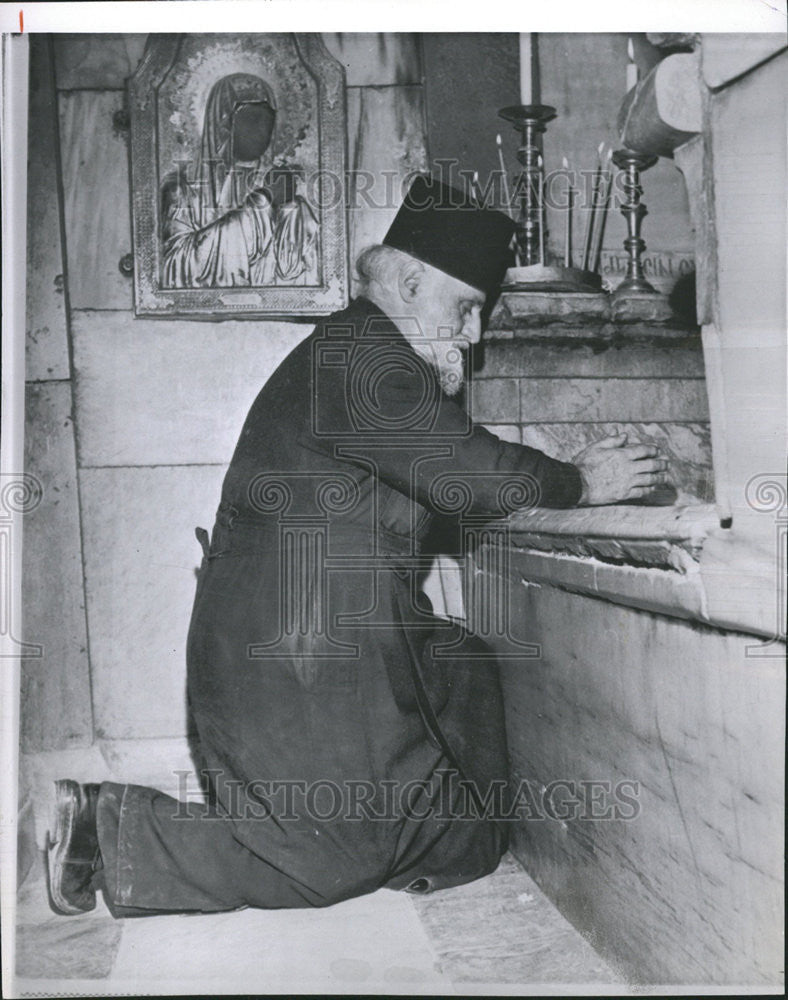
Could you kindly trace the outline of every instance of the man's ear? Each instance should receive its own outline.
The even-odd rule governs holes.
[[[424,270],[423,265],[417,260],[411,258],[403,263],[400,269],[398,277],[398,288],[399,294],[404,302],[412,302],[416,296],[421,283]]]

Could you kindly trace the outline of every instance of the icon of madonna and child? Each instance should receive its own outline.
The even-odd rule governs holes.
[[[275,164],[273,156],[277,111],[273,90],[260,78],[248,73],[235,73],[216,81],[208,96],[199,155],[190,177],[188,164],[182,163],[164,179],[161,190],[163,286],[170,288],[199,288],[307,285],[319,283],[319,224],[309,204],[299,192],[304,172],[298,165]]]

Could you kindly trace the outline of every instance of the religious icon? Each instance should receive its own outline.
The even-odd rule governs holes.
[[[273,165],[270,155],[277,113],[273,91],[260,77],[238,73],[220,79],[211,90],[206,110],[199,159],[191,179],[183,162],[165,181],[162,190],[162,232],[164,243],[164,287],[175,288],[286,284],[315,284],[317,277],[318,220],[303,196],[296,193],[299,179],[297,168]]]
[[[329,312],[346,304],[347,276],[344,208],[344,82],[341,67],[326,51],[319,36],[307,35],[154,36],[132,84],[132,167],[135,239],[135,305],[139,314],[243,313],[254,315]]]

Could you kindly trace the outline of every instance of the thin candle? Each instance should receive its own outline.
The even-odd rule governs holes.
[[[473,194],[478,206],[481,207],[482,202],[478,171],[474,171],[472,180]]]
[[[515,266],[519,268],[522,264],[522,261],[520,253],[516,235],[513,235],[511,243],[509,248],[513,251],[515,262]]]
[[[607,164],[604,176],[604,196],[598,231],[595,235],[594,242],[594,249],[590,259],[593,261],[592,269],[595,273],[599,271],[606,220],[610,202],[613,184],[612,177],[612,170],[610,163],[612,156],[612,149],[609,149],[607,157]]]
[[[538,158],[538,208],[539,230],[540,263],[545,266],[545,224],[544,201],[544,188],[543,161],[541,155]]]
[[[502,149],[502,139],[500,134],[496,134],[496,142],[500,168],[502,177],[503,192],[506,204],[507,212],[512,219],[514,219],[513,207],[512,206],[507,176]]]
[[[591,213],[587,225],[582,263],[582,269],[587,271],[589,264],[592,238],[596,214],[598,206],[599,193],[602,171],[602,151],[604,147],[604,143],[600,143],[598,149],[597,164],[594,172],[593,181]]]
[[[530,33],[520,33],[519,38],[520,72],[520,103],[527,106],[532,104],[532,76],[533,72],[532,55],[532,37]]]
[[[567,207],[565,223],[565,243],[564,266],[569,269],[572,265],[572,227],[573,191],[571,183],[568,159],[563,156],[562,164],[567,176]]]

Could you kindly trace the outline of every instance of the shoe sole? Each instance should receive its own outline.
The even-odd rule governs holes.
[[[54,838],[49,833],[47,839],[47,863],[50,899],[53,909],[64,915],[74,915],[92,911],[96,905],[95,895],[90,906],[80,907],[68,901],[62,893],[62,885],[63,873],[73,833],[75,821],[79,808],[79,787],[76,782],[69,779],[55,781],[56,797],[56,812]]]

